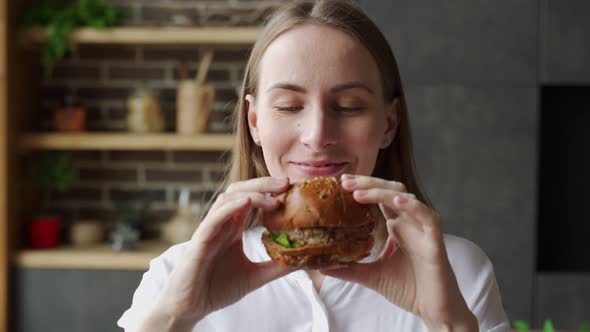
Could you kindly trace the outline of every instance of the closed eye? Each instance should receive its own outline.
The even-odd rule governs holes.
[[[277,107],[279,106],[273,108],[277,109],[275,110],[286,112],[293,112],[298,111],[304,108],[302,107],[304,106],[293,106]]]
[[[357,112],[362,110],[365,108],[361,107],[346,107],[336,106],[337,110],[347,113]]]

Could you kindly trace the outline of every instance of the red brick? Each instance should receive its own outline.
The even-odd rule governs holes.
[[[144,162],[166,162],[166,155],[164,151],[110,151],[108,154],[108,160],[114,162],[121,161]]]
[[[198,47],[194,46],[160,46],[156,47],[152,46],[145,46],[143,49],[143,60],[148,60],[146,61],[154,60],[158,61],[162,60],[167,61],[173,60],[174,61],[198,61],[200,52]]]
[[[196,184],[202,180],[202,176],[201,171],[195,170],[169,170],[147,169],[146,172],[146,180],[149,182],[177,182],[191,184]]]
[[[203,151],[175,151],[172,153],[173,161],[177,163],[191,162],[189,163],[202,162],[219,162],[223,163],[229,157],[225,156],[225,159],[222,152]]]
[[[42,100],[53,100],[57,101],[62,102],[64,98],[68,91],[68,89],[64,86],[45,86],[41,88],[41,96],[40,96]]]
[[[112,201],[131,201],[146,202],[150,201],[154,202],[159,201],[164,201],[166,196],[165,190],[131,190],[113,189],[109,191],[109,196]]]
[[[98,66],[86,66],[70,64],[57,64],[54,69],[53,75],[53,79],[69,79],[92,80],[99,80],[100,76],[100,70]]]
[[[214,61],[225,62],[242,62],[240,61],[247,62],[250,50],[249,48],[224,49],[223,48],[215,50]]]
[[[137,171],[134,169],[125,169],[103,168],[80,168],[80,181],[98,181],[121,182],[137,182]]]
[[[165,222],[169,220],[177,213],[177,209],[173,208],[157,208],[159,209],[154,209],[150,210],[149,215],[150,222],[155,222],[159,223],[161,222]]]
[[[52,193],[52,199],[62,201],[68,200],[79,201],[97,201],[101,199],[101,190],[97,188],[73,188],[61,193]]]
[[[114,87],[83,87],[78,89],[78,96],[82,99],[96,100],[113,99],[122,99],[124,100],[132,94],[133,90],[132,88]]]
[[[216,101],[225,102],[236,102],[238,98],[236,91],[232,88],[217,88],[215,91],[215,99]]]
[[[127,114],[128,112],[126,108],[118,108],[112,107],[114,108],[108,108],[107,111],[107,119],[109,120],[122,121],[127,119]]]
[[[209,70],[207,74],[207,81],[210,82],[225,82],[230,80],[230,74],[228,70],[226,69],[220,69],[216,70]],[[189,68],[189,78],[194,79],[196,76],[197,69],[193,68]],[[179,75],[178,70],[174,70],[174,80],[180,80],[180,76]]]
[[[164,68],[143,67],[139,66],[111,66],[108,71],[108,79],[111,80],[164,80],[165,78],[166,72]]]
[[[120,45],[102,45],[82,44],[78,46],[78,51],[79,57],[83,60],[134,60],[136,57],[136,46]]]
[[[115,217],[114,210],[109,208],[91,207],[80,207],[78,213],[79,219],[84,219],[99,220],[104,221],[108,223],[114,221]]]
[[[100,161],[101,159],[101,152],[99,151],[73,151],[72,154],[72,159],[74,162],[79,161]]]
[[[144,4],[140,10],[140,19],[142,23],[154,23],[166,25],[170,25],[174,23],[174,19],[173,19],[175,15],[181,15],[190,21],[191,25],[199,25],[199,14],[197,10],[193,8],[174,8],[166,6],[159,5],[155,6],[150,6]]]

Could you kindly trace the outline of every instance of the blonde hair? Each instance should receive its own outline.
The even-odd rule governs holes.
[[[376,61],[381,77],[384,99],[389,102],[399,98],[397,134],[393,142],[387,148],[380,150],[372,176],[403,183],[407,190],[423,202],[430,205],[429,201],[419,186],[416,173],[408,115],[398,67],[393,53],[386,39],[376,25],[352,2],[341,0],[319,0],[317,1],[298,1],[287,4],[281,7],[271,15],[252,49],[245,71],[238,102],[231,119],[236,138],[231,152],[231,156],[225,170],[224,178],[217,191],[215,196],[226,189],[231,183],[269,175],[263,156],[261,147],[255,144],[250,134],[247,119],[247,110],[244,98],[248,93],[256,96],[260,61],[266,49],[278,36],[295,27],[305,24],[314,24],[336,28],[356,38],[368,49]],[[251,228],[255,223],[254,213],[250,213],[247,224]]]

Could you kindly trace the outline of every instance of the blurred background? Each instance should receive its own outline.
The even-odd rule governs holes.
[[[215,190],[232,139],[228,118],[234,108],[248,52],[267,14],[285,1],[219,0],[124,0],[55,2],[3,0],[0,12],[1,120],[0,208],[2,308],[1,317],[10,331],[117,331],[116,320],[130,306],[132,295],[151,259],[173,243],[183,241],[197,225],[194,220]],[[590,178],[590,130],[590,1],[584,0],[371,1],[358,1],[386,35],[398,59],[411,119],[418,169],[424,189],[443,218],[445,232],[465,237],[482,247],[492,261],[510,321],[525,320],[537,327],[550,318],[556,327],[571,330],[590,320],[590,227],[585,207]]]

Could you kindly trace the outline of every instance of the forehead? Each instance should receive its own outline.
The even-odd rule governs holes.
[[[368,85],[376,91],[380,91],[379,76],[377,65],[369,52],[362,43],[347,33],[331,27],[316,25],[304,25],[292,29],[282,34],[270,44],[264,53],[260,63],[259,82],[262,91],[279,81],[287,81],[291,83],[307,85],[331,85],[353,81],[359,81]]]

